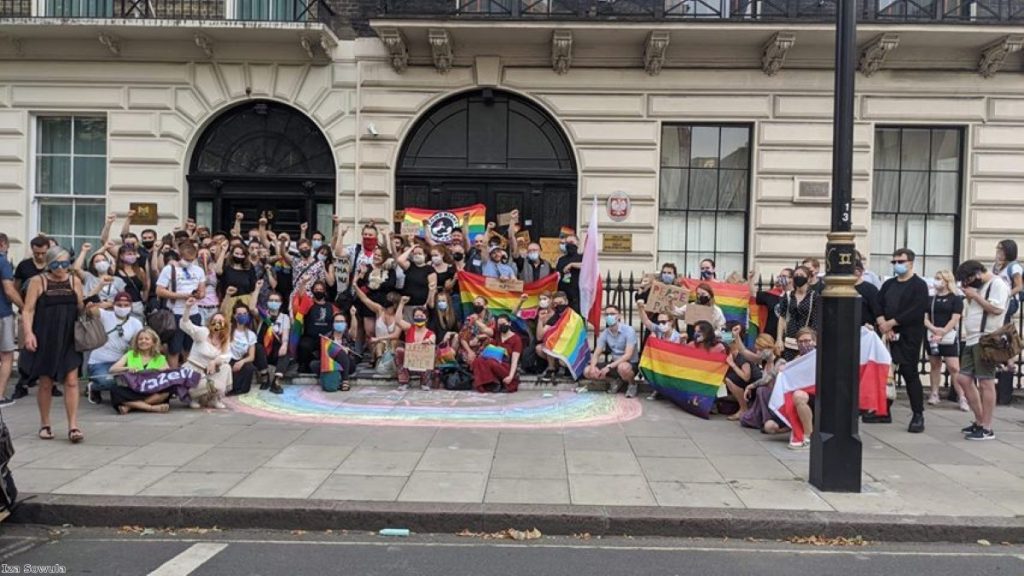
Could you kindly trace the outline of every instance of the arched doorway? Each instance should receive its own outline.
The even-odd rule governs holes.
[[[301,222],[309,222],[310,231],[319,230],[329,233],[336,198],[334,157],[329,144],[316,125],[307,117],[292,107],[275,102],[258,100],[238,105],[224,112],[209,125],[197,140],[189,171],[189,212],[198,224],[210,226],[214,230],[230,230],[237,212],[243,215],[243,231],[256,226],[261,215],[266,214],[275,231],[297,235]]]
[[[396,177],[396,208],[417,207],[440,209],[483,203],[487,206],[488,219],[493,221],[499,214],[518,209],[532,237],[557,237],[561,226],[575,226],[577,211],[577,173],[570,145],[561,129],[547,113],[528,100],[507,92],[485,89],[461,94],[436,105],[414,126],[400,154]]]

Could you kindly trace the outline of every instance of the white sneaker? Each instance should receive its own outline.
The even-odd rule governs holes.
[[[959,407],[960,411],[966,412],[970,412],[971,410],[969,404],[966,400],[965,398],[961,397],[959,400]]]
[[[927,403],[930,405],[937,405],[941,402],[940,401],[938,393],[933,392],[929,396]]]
[[[574,392],[578,394],[587,393],[589,390],[588,386],[583,385],[582,385],[575,387]]]
[[[190,406],[191,409],[200,409],[201,407],[201,405],[196,401],[192,401],[189,406]]]
[[[658,392],[654,390],[651,394],[646,397],[646,400],[653,401],[657,400],[660,396]]]
[[[430,385],[428,384],[421,384],[420,388],[422,392],[423,391],[430,391],[431,389]]]
[[[810,447],[810,440],[805,438],[802,442],[790,442],[787,447],[791,450],[804,450]]]
[[[214,408],[219,410],[226,409],[226,405],[222,402],[219,400],[214,403]]]

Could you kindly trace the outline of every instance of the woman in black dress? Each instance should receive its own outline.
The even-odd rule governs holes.
[[[38,402],[41,424],[38,435],[42,440],[54,439],[50,419],[50,410],[54,384],[62,380],[65,388],[65,404],[69,427],[68,438],[73,444],[85,439],[77,423],[77,410],[80,397],[78,386],[78,370],[82,362],[82,356],[75,348],[74,328],[78,315],[84,308],[82,287],[70,274],[71,259],[67,251],[56,245],[47,251],[45,271],[31,280],[27,290],[22,317],[24,338],[19,360],[23,372],[31,378],[39,378]]]
[[[797,333],[803,328],[808,327],[813,328],[816,332],[820,332],[821,296],[817,291],[810,288],[809,279],[814,275],[808,268],[801,266],[793,271],[793,290],[783,295],[776,307],[775,312],[779,319],[779,330],[781,337],[776,340],[782,344],[781,356],[788,362],[799,356],[799,349],[797,343]]]
[[[410,301],[404,310],[403,316],[406,321],[411,321],[412,310],[418,307],[433,307],[437,288],[437,274],[433,267],[426,261],[425,250],[420,244],[414,243],[410,239],[410,247],[397,257],[398,266],[405,271],[405,281],[402,294],[409,297]]]

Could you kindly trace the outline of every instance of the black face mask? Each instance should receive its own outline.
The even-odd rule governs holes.
[[[141,243],[144,248],[148,250],[152,249],[155,244],[155,241],[151,240],[145,240],[141,242]]]
[[[242,256],[242,257],[237,256],[233,256],[232,259],[234,263],[238,264],[242,264],[246,261],[246,257]]]
[[[702,305],[707,305],[709,304],[711,300],[710,296],[706,295],[700,295],[698,298],[698,302]]]
[[[507,324],[503,324],[499,326],[499,331],[504,334],[509,332],[511,330],[511,326]]]
[[[300,249],[299,252],[300,256],[304,258],[308,258],[311,254],[311,249],[307,248],[303,249]]]
[[[315,291],[312,293],[315,300],[324,300],[326,297],[326,293],[321,291]]]
[[[476,314],[478,314],[482,313],[485,309],[485,306],[475,305],[474,304],[473,309]]]
[[[555,309],[556,313],[560,314],[564,312],[568,307],[566,304],[559,304],[557,305],[556,305],[554,309]]]
[[[571,255],[576,255],[578,252],[578,248],[579,247],[574,244],[566,244],[566,254]]]
[[[794,276],[793,281],[794,286],[798,288],[805,286],[808,282],[808,278],[803,276]]]
[[[456,252],[451,254],[454,261],[459,262],[461,262],[464,258],[465,257],[464,253],[460,252]]]
[[[980,278],[976,278],[970,282],[965,285],[968,287],[973,288],[977,290],[982,288],[985,282]]]

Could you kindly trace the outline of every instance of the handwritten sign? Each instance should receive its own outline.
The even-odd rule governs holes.
[[[398,223],[402,222],[405,218],[405,210],[395,210],[393,214],[393,222]]]
[[[677,306],[683,303],[687,302],[688,295],[687,290],[683,287],[666,284],[659,281],[652,281],[647,303],[646,308],[648,312],[672,314]]]
[[[685,321],[687,325],[692,325],[698,322],[703,321],[713,323],[714,313],[714,308],[710,306],[707,306],[691,303],[686,306]]]
[[[498,214],[496,223],[498,227],[506,227],[512,222],[513,212],[507,212],[505,213]]]
[[[549,238],[543,237],[539,239],[541,247],[542,258],[554,265],[561,256],[562,254],[559,247],[561,242],[560,238]]]
[[[524,282],[517,279],[507,279],[491,278],[489,277],[485,279],[485,285],[488,290],[496,290],[513,292],[519,294],[523,292],[524,288]]]
[[[405,343],[404,367],[409,370],[415,372],[421,372],[433,370],[435,362],[435,345],[428,343]]]
[[[531,237],[529,231],[523,230],[514,235],[518,244],[521,249],[526,249],[531,242]]]
[[[415,236],[419,235],[422,231],[422,225],[418,224],[414,222],[409,222],[402,219],[400,227],[400,233],[402,236],[406,236],[410,235]]]
[[[156,203],[138,203],[134,202],[129,204],[129,211],[135,211],[135,214],[132,218],[132,224],[141,225],[158,225],[158,211]]]

